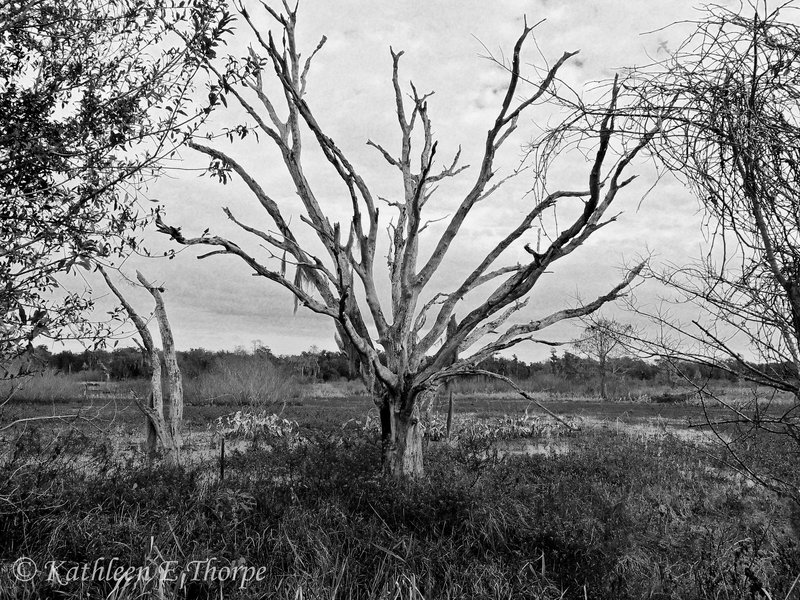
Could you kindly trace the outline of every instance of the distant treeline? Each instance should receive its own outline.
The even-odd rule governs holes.
[[[516,380],[528,380],[547,375],[570,381],[582,381],[596,377],[600,368],[598,361],[565,351],[559,356],[554,350],[547,361],[526,363],[514,356],[510,359],[496,356],[484,362],[480,368],[505,375]],[[738,376],[725,369],[683,361],[669,362],[661,360],[650,362],[634,357],[626,356],[607,359],[606,372],[609,376],[631,380],[669,382],[672,378],[684,376],[694,380],[718,380],[735,381]]]
[[[298,355],[276,355],[266,346],[257,346],[253,350],[215,351],[199,348],[178,352],[178,360],[185,378],[193,379],[213,369],[214,365],[238,357],[247,356],[265,361],[288,375],[307,381],[355,380],[358,376],[343,353],[313,348]],[[146,377],[145,366],[139,348],[125,347],[109,350],[88,350],[81,352],[63,351],[53,354],[43,345],[36,348],[37,360],[42,367],[64,373],[97,372],[114,380],[126,380]],[[547,376],[569,381],[583,381],[596,377],[599,369],[597,361],[565,351],[560,355],[553,351],[549,359],[541,362],[525,362],[514,356],[510,358],[496,356],[480,364],[481,368],[521,381]],[[606,367],[607,374],[616,378],[638,381],[656,381],[663,383],[681,375],[695,380],[718,380],[735,381],[737,376],[724,369],[686,362],[680,363],[650,362],[634,357],[609,358]]]
[[[231,351],[216,351],[199,348],[177,352],[178,361],[184,378],[193,379],[214,369],[215,365],[232,362],[243,357],[263,361],[288,374],[311,380],[327,381],[353,378],[357,375],[352,372],[346,356],[342,353],[323,350],[306,351],[298,355],[274,355],[269,348],[261,346],[249,351],[242,349]],[[87,371],[95,372],[114,380],[124,380],[148,377],[140,348],[124,347],[108,350],[86,350],[82,352],[63,351],[53,354],[43,345],[35,349],[37,363],[41,367],[67,374],[74,374]]]

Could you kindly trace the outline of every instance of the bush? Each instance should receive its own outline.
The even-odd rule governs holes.
[[[85,382],[90,381],[106,381],[103,372],[87,370],[71,374],[60,373],[52,369],[48,369],[17,381],[0,381],[0,400],[5,399],[14,385],[20,385],[19,389],[12,396],[13,401],[23,403],[46,404],[70,402],[84,400],[86,391]],[[107,394],[110,398],[121,398],[130,399],[132,390],[140,397],[147,394],[148,384],[147,380],[131,380],[122,382],[111,382],[102,388],[102,392]]]
[[[465,418],[454,414],[451,426],[451,439],[483,439],[491,441],[504,440],[511,440],[521,438],[535,438],[556,436],[567,431],[564,426],[553,419],[528,414],[527,409],[522,416],[517,417],[505,415],[501,417],[490,419]],[[431,415],[429,420],[425,421],[425,435],[428,440],[433,441],[443,440],[446,436],[446,416],[438,412]]]
[[[299,393],[296,381],[274,365],[268,358],[259,355],[227,354],[215,358],[209,370],[201,373],[196,377],[184,380],[184,391],[187,402],[198,404],[230,404],[242,406],[257,406],[263,408],[286,402],[287,399],[297,397]]]
[[[216,432],[222,435],[250,439],[266,436],[271,437],[290,437],[297,435],[298,423],[284,419],[275,414],[268,414],[263,411],[257,413],[237,411],[235,414],[217,418],[215,425]]]

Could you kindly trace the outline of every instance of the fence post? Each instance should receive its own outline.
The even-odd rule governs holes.
[[[225,471],[225,438],[226,437],[222,436],[221,441],[220,467],[220,481],[224,481]]]

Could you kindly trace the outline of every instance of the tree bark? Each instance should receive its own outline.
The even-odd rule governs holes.
[[[448,406],[446,424],[446,439],[449,441],[451,437],[452,420],[454,407],[453,398],[453,391],[449,389]]]
[[[168,397],[169,424],[164,416],[164,400],[162,382],[161,358],[145,322],[113,283],[103,267],[98,264],[97,268],[104,278],[109,288],[118,299],[137,329],[143,345],[143,358],[150,375],[151,392],[145,402],[137,399],[137,405],[146,417],[146,451],[149,462],[155,459],[158,442],[165,451],[168,462],[175,464],[179,463],[182,444],[181,429],[183,410],[182,378],[177,363],[174,343],[160,291],[149,284],[138,271],[137,276],[140,282],[154,298],[156,303],[156,314],[164,347],[165,361],[169,378]]]
[[[145,455],[146,453],[148,463],[152,464],[156,458],[158,442],[158,433],[155,425],[147,412],[145,412]],[[151,393],[148,397],[147,401],[151,408],[153,407],[153,397]]]
[[[184,404],[182,377],[177,359],[174,339],[167,315],[160,288],[152,286],[137,270],[137,277],[142,284],[153,296],[155,303],[155,315],[158,322],[164,355],[164,361],[167,373],[167,404],[170,445],[170,452],[174,454],[174,460],[178,461],[183,444],[182,435],[182,428]]]
[[[392,436],[392,430],[391,407],[388,399],[384,397],[381,400],[379,404],[379,409],[381,424],[381,441],[382,463],[383,465],[387,465],[389,461],[390,451]]]
[[[147,353],[147,362],[150,372],[151,391],[143,403],[140,399],[137,404],[144,414],[146,422],[146,452],[148,461],[152,462],[155,458],[157,453],[157,445],[160,443],[166,454],[167,460],[172,463],[178,463],[180,448],[175,443],[164,417],[164,401],[162,387],[162,372],[159,353],[155,348],[151,347]]]
[[[150,386],[151,390],[145,401],[148,410],[143,410],[146,424],[146,452],[148,461],[151,463],[156,459],[158,441],[163,445],[167,441],[166,428],[163,416],[163,393],[161,385],[161,366],[158,351],[151,347],[147,349],[146,361],[150,374]],[[141,410],[141,401],[137,402]]]
[[[410,414],[406,411],[402,410],[400,402],[390,400],[386,403],[388,407],[391,427],[389,438],[384,450],[384,469],[386,473],[396,480],[407,480],[418,479],[424,475],[423,452],[422,442],[423,442],[424,427],[420,421],[418,406],[416,402]]]
[[[601,357],[599,362],[600,376],[600,391],[601,399],[606,400],[607,398],[607,369],[605,357]]]

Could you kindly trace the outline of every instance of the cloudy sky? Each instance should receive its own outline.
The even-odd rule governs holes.
[[[378,194],[391,198],[401,194],[400,178],[365,141],[371,139],[395,150],[399,141],[390,80],[390,47],[406,51],[401,63],[401,81],[412,80],[420,91],[436,91],[429,104],[443,163],[462,145],[464,163],[477,164],[486,131],[493,121],[508,75],[484,57],[488,50],[497,57],[509,54],[526,15],[529,23],[547,19],[535,29],[535,44],[528,44],[527,61],[539,65],[556,60],[564,51],[581,51],[564,69],[563,78],[578,88],[612,76],[621,67],[647,63],[681,39],[680,28],[653,32],[675,21],[698,16],[689,1],[643,0],[446,0],[398,0],[383,2],[305,0],[300,6],[299,34],[307,54],[324,33],[329,40],[311,70],[308,100],[317,117]],[[197,261],[197,252],[188,248],[172,260],[132,257],[122,268],[132,276],[136,268],[167,289],[166,301],[179,348],[203,347],[215,349],[249,346],[257,339],[277,353],[295,353],[315,346],[334,349],[333,328],[327,320],[302,309],[294,315],[290,295],[271,282],[251,276],[245,264],[234,257],[217,256]],[[659,260],[680,263],[698,254],[702,240],[696,201],[677,183],[666,178],[641,201],[653,180],[653,166],[642,160],[632,167],[642,178],[620,195],[613,213],[622,212],[617,222],[602,230],[540,282],[521,318],[528,320],[608,291],[620,278],[623,266],[650,252]],[[169,223],[181,226],[187,235],[197,235],[206,228],[247,244],[247,237],[227,223],[221,208],[228,205],[236,216],[257,227],[270,227],[265,215],[244,186],[235,180],[224,187],[192,170],[208,163],[203,157],[185,149],[181,169],[150,185],[147,194],[164,205]],[[483,256],[479,253],[531,208],[523,193],[531,184],[520,177],[508,191],[475,211],[467,222],[462,241],[451,254],[435,287],[448,289]],[[230,145],[220,142],[220,147],[240,158],[271,194],[291,208],[297,202],[274,152],[263,140],[261,144]],[[584,158],[565,155],[553,170],[554,185],[571,189],[585,187],[589,171]],[[428,218],[447,217],[475,175],[472,169],[440,190]],[[519,135],[506,146],[502,165],[509,169],[521,155],[520,146],[554,115],[543,112],[520,122]],[[344,190],[319,158],[309,153],[309,174],[328,195],[335,216]],[[520,358],[540,360],[550,352],[546,347],[529,344],[515,350]],[[123,285],[123,289],[144,314],[150,311],[149,298],[139,290]],[[147,245],[156,255],[172,247],[165,237],[148,232]],[[249,41],[245,24],[240,24],[229,49],[240,53]],[[578,333],[571,326],[561,326],[543,337],[568,340]],[[534,233],[511,250],[523,259],[522,243],[535,241]],[[633,318],[611,307],[605,311],[624,321]],[[658,290],[642,290],[644,299],[655,299]],[[112,305],[108,297],[100,299],[101,310]],[[87,276],[100,295],[103,285]],[[432,225],[431,235],[442,232]]]

